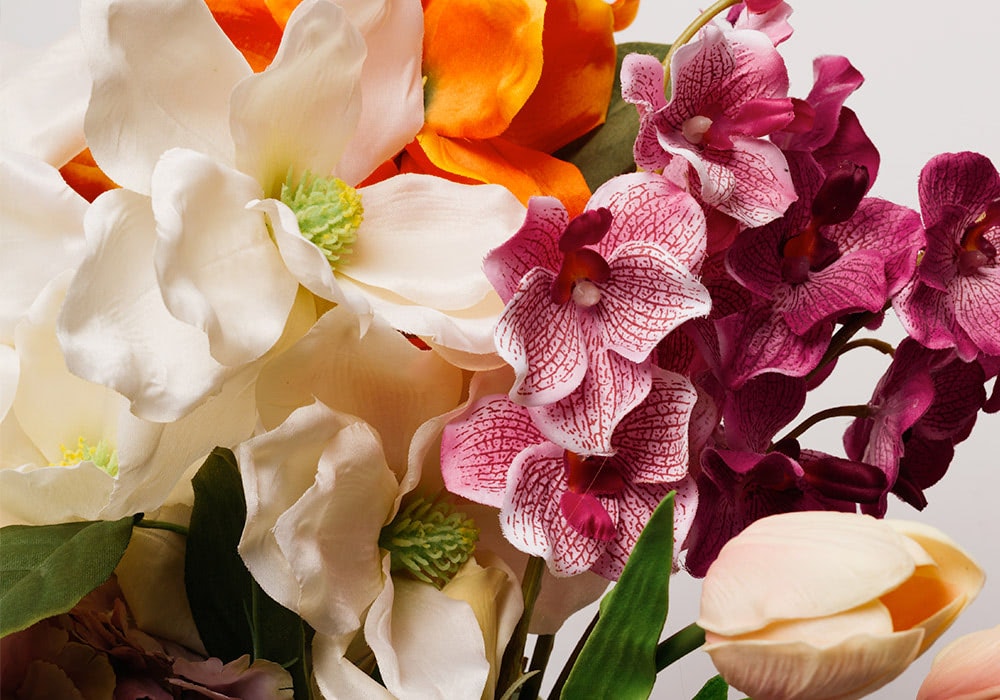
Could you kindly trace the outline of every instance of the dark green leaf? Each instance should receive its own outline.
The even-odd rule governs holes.
[[[217,447],[203,465],[193,480],[195,499],[189,530],[185,563],[185,586],[195,621],[208,653],[227,662],[249,653],[255,658],[267,659],[283,665],[293,677],[296,698],[308,698],[310,669],[308,649],[313,632],[298,615],[273,601],[252,578],[237,550],[246,517],[246,505],[241,479],[233,452]]]
[[[653,55],[662,61],[669,50],[669,45],[640,42],[620,44],[617,48],[617,64],[614,85],[605,123],[556,152],[556,157],[571,162],[581,170],[592,191],[612,177],[635,170],[633,155],[633,145],[637,135],[639,123],[636,108],[622,99],[620,76],[623,58],[630,53],[643,53]]]
[[[0,636],[23,629],[45,618],[69,611],[87,594],[107,580],[122,557],[130,541],[134,518],[126,517],[116,521],[78,522],[39,526],[10,526],[0,529]]]
[[[692,700],[727,700],[729,686],[721,676],[717,675],[707,681],[700,691],[696,695]]]
[[[572,700],[599,697],[612,697],[623,700],[648,698],[655,681],[657,644],[667,616],[669,579],[672,565],[674,492],[671,492],[656,509],[640,536],[619,580],[601,602],[599,620],[575,663],[560,697]]]

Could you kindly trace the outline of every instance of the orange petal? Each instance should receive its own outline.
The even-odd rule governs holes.
[[[620,31],[631,25],[635,18],[639,8],[639,0],[616,0],[610,5],[614,16],[614,31]]]
[[[283,30],[292,11],[297,7],[301,0],[264,0],[265,4],[270,11],[278,26]]]
[[[544,66],[537,88],[504,135],[509,140],[542,151],[551,152],[589,131],[604,122],[611,94],[616,65],[616,51],[613,34],[614,21],[613,8],[602,0],[548,0],[543,37]]]
[[[581,173],[574,165],[557,159],[545,153],[526,148],[499,138],[473,142],[449,139],[431,134],[418,134],[417,141],[424,157],[437,168],[451,174],[445,177],[455,180],[454,175],[473,181],[499,184],[508,188],[524,204],[531,196],[546,195],[555,197],[562,201],[571,216],[582,211],[591,194]],[[407,149],[418,163],[422,157],[413,154],[413,147]]]
[[[425,78],[425,114],[427,129],[436,133],[457,138],[490,138],[503,132],[534,90],[542,72],[542,33],[545,8],[545,0],[425,0],[425,26],[423,67]]]
[[[279,25],[265,0],[207,0],[208,5],[216,21],[233,44],[239,49],[255,72],[263,71],[273,59],[281,40],[283,23]]]
[[[104,192],[118,187],[97,165],[93,158],[89,149],[85,149],[59,169],[60,174],[69,186],[86,200],[91,202]]]

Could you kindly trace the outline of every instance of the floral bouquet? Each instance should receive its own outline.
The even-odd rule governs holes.
[[[933,644],[984,586],[984,571],[962,546],[929,524],[885,517],[892,501],[920,511],[981,416],[1000,410],[1000,177],[994,160],[976,151],[940,153],[924,165],[917,184],[919,210],[872,195],[881,156],[847,102],[863,77],[845,56],[816,57],[812,89],[792,95],[781,45],[793,34],[786,2],[719,0],[667,44],[619,41],[640,8],[631,0],[82,0],[79,29],[29,62],[5,53],[0,280],[0,681],[7,698],[493,699],[650,697],[659,671],[703,649],[719,673],[699,680],[698,698],[858,698],[887,685]],[[921,698],[1000,698],[1000,629],[993,620],[941,650],[919,693]],[[850,405],[813,407],[818,389],[851,380],[845,355],[882,356],[881,376]],[[549,663],[567,617],[599,600],[591,624],[572,637],[565,664]],[[675,609],[666,630],[671,576],[701,586],[701,611]],[[833,451],[810,440],[816,423],[845,419],[841,444]]]

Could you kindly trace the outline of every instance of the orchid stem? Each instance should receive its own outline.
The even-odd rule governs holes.
[[[887,303],[880,312],[866,312],[858,314],[845,323],[833,336],[826,351],[815,368],[805,376],[807,382],[819,374],[824,367],[839,356],[855,334],[878,317],[880,313],[889,308],[891,303]]]
[[[531,676],[523,685],[518,695],[518,700],[537,700],[543,675],[546,668],[554,646],[554,633],[553,634],[539,635],[536,639],[528,672],[537,671],[535,675]]]
[[[675,51],[694,37],[698,31],[714,18],[718,14],[732,6],[737,4],[743,0],[718,0],[704,11],[690,24],[686,27],[671,45],[663,62],[666,72],[664,83],[665,91],[669,88],[670,78],[670,63]]]
[[[582,634],[557,678],[549,695],[549,700],[558,699],[564,686],[568,679],[569,675],[587,640],[596,626],[599,618],[599,614],[595,614]]]
[[[841,349],[839,354],[841,355],[857,347],[871,347],[886,355],[893,356],[895,352],[895,347],[888,342],[875,338],[861,338],[846,343]]]
[[[532,555],[528,560],[522,580],[522,594],[524,602],[524,609],[505,651],[498,676],[497,690],[505,690],[515,683],[523,672],[523,654],[530,621],[532,616],[534,604],[537,598],[541,585],[541,580],[545,567],[544,559]]]
[[[866,405],[849,405],[845,406],[834,407],[822,410],[808,417],[781,439],[772,444],[767,451],[774,449],[774,445],[789,440],[796,439],[810,428],[820,422],[831,418],[842,417],[866,417],[869,413],[869,407]]]
[[[658,672],[689,653],[701,647],[705,642],[705,631],[694,622],[678,631],[662,642],[658,644],[656,652],[656,668]]]
[[[142,519],[135,523],[134,526],[143,528],[164,530],[174,532],[186,537],[189,535],[189,529],[185,526],[165,521]]]

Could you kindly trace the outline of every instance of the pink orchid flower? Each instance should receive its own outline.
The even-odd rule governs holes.
[[[545,558],[553,575],[571,576],[588,570],[616,581],[638,536],[656,506],[669,491],[676,489],[675,537],[682,542],[695,510],[697,496],[692,479],[688,475],[688,423],[697,396],[689,381],[681,375],[656,368],[647,400],[621,420],[613,436],[613,456],[580,455],[550,441],[535,425],[528,410],[501,394],[487,395],[471,403],[466,412],[447,426],[442,437],[442,473],[447,490],[474,501],[499,508],[503,535],[519,550]]]
[[[497,353],[514,368],[516,379],[509,395],[513,401],[529,408],[545,436],[576,452],[609,454],[611,433],[622,416],[641,402],[649,391],[652,369],[649,356],[659,341],[685,321],[709,313],[710,295],[695,275],[706,252],[705,218],[695,199],[655,173],[637,173],[613,178],[595,191],[584,213],[571,220],[564,206],[554,198],[532,198],[525,223],[513,238],[486,256],[484,271],[506,305],[495,330]]]
[[[686,160],[700,184],[700,197],[706,204],[749,226],[760,226],[780,216],[796,198],[784,157],[779,148],[764,137],[787,126],[795,118],[792,102],[787,98],[788,76],[783,61],[767,34],[750,30],[725,31],[711,25],[705,27],[697,40],[678,49],[670,65],[672,96],[669,104],[664,97],[664,70],[656,57],[638,54],[626,56],[622,70],[622,93],[624,99],[638,107],[641,128],[634,146],[635,163],[646,170],[661,170],[676,156]]]
[[[996,253],[1000,243],[1000,175],[990,159],[976,152],[940,154],[929,161],[921,173],[919,183],[920,204],[927,237],[926,249],[916,275],[893,301],[893,307],[910,336],[931,349],[955,347],[962,360],[970,361],[979,355],[1000,356],[1000,259]]]

